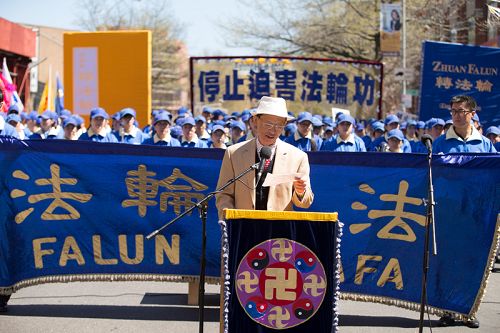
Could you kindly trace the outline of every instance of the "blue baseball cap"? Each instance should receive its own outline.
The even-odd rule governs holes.
[[[399,118],[395,115],[391,114],[392,115],[389,115],[385,118],[384,123],[385,125],[389,125],[389,124],[397,122],[398,123],[400,122]]]
[[[212,114],[213,116],[217,118],[217,117],[221,116],[225,116],[225,114],[222,110],[218,109],[217,109],[213,111]]]
[[[285,129],[284,127],[285,132],[291,132],[292,134],[296,132],[297,128],[298,127],[294,124],[296,123],[288,123],[285,127]]]
[[[14,113],[19,114],[20,112],[19,106],[16,104],[14,104],[9,106],[7,114],[9,114]]]
[[[480,122],[479,117],[477,111],[472,118],[473,121]]]
[[[170,132],[171,136],[178,139],[182,134],[182,128],[178,125],[171,127]]]
[[[27,119],[30,120],[35,121],[37,120],[39,116],[37,111],[32,111],[28,114]]]
[[[61,110],[59,115],[62,116],[71,116],[71,114],[72,114],[70,110],[66,109],[62,109],[64,110]]]
[[[205,117],[201,116],[203,115],[198,115],[198,116],[194,118],[195,122],[196,123],[200,121],[204,123],[206,123],[206,121]]]
[[[226,124],[223,120],[218,120],[214,122],[213,121],[213,125],[219,125],[224,127]]]
[[[419,129],[424,129],[426,124],[425,123],[424,121],[418,121],[416,126],[418,130]]]
[[[372,123],[372,125],[373,131],[377,131],[378,130],[383,132],[385,131],[384,124],[380,121],[376,121]]]
[[[354,125],[355,123],[355,119],[351,116],[349,114],[343,113],[339,115],[337,119],[337,124],[339,124],[343,122],[349,122],[349,123]]]
[[[96,117],[102,117],[105,119],[109,119],[109,116],[104,109],[100,107],[95,107],[97,108],[93,108],[90,112],[90,119],[94,119]]]
[[[305,121],[313,122],[311,113],[307,112],[302,112],[298,115],[297,122],[300,123],[301,123]]]
[[[189,109],[187,107],[183,106],[181,106],[178,110],[178,115],[189,113]]]
[[[176,119],[175,120],[175,124],[181,126],[182,126],[182,124],[185,118],[189,117],[188,116],[187,114],[181,114],[183,115],[178,115]]]
[[[394,138],[396,138],[400,140],[401,141],[403,141],[404,137],[404,135],[401,130],[397,129],[392,129],[394,130],[390,130],[387,134],[387,139]]]
[[[232,120],[236,120],[236,117],[231,115],[225,115],[223,119],[225,122],[231,121]]]
[[[250,114],[244,114],[241,116],[241,120],[244,122],[250,121],[248,120],[253,116]]]
[[[220,130],[224,132],[225,132],[225,130],[224,126],[218,125],[216,125],[212,127],[212,133],[217,132],[215,131]]]
[[[233,121],[232,123],[231,121],[230,127],[231,129],[236,127],[240,129],[242,131],[246,131],[246,125],[241,121]]]
[[[320,119],[314,116],[312,118],[312,123],[313,127],[322,127],[323,125],[323,121]]]
[[[159,112],[156,116],[153,123],[153,126],[156,125],[157,122],[162,121],[167,121],[171,126],[172,121],[171,116],[169,113],[165,112]]]
[[[207,113],[211,114],[213,113],[213,109],[211,107],[207,106],[205,106],[204,108],[203,106],[202,113],[204,112],[208,112]]]
[[[358,123],[356,126],[356,131],[361,131],[365,129],[365,127],[362,123]]]
[[[414,126],[416,127],[417,123],[415,120],[411,119],[407,121],[407,127]]]
[[[443,119],[439,118],[432,118],[427,121],[427,128],[430,129],[434,127],[435,126],[445,126],[445,123]]]
[[[132,108],[125,108],[120,111],[120,119],[128,115],[130,115],[135,118],[136,118],[136,111]]]
[[[75,126],[75,127],[78,126],[78,121],[75,117],[71,116],[68,116],[63,122],[63,128],[67,127],[66,126],[71,124]]]
[[[50,119],[54,121],[57,121],[58,117],[58,115],[54,112],[50,110],[45,110],[40,117],[42,118],[40,119]]]
[[[182,122],[182,126],[187,125],[195,126],[195,121],[193,117],[186,117]]]
[[[485,136],[488,136],[489,134],[500,135],[500,128],[499,128],[495,126],[492,126],[488,127],[485,133]]]
[[[84,123],[84,119],[79,115],[74,115],[72,116],[76,119],[77,123],[77,126],[80,126]]]
[[[12,113],[8,114],[5,120],[8,123],[12,121],[16,121],[14,122],[19,123],[21,122],[21,118],[19,114],[15,113]]]
[[[325,133],[329,131],[333,132],[333,127],[331,126],[327,126],[325,129]]]
[[[161,110],[157,109],[153,109],[151,112],[151,117],[152,115],[153,119],[157,116],[160,111],[161,113]]]

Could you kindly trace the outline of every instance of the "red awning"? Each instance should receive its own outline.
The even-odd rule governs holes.
[[[2,32],[0,35],[0,50],[16,54],[27,57],[34,57],[36,54],[36,33],[30,29],[0,17],[0,31]]]

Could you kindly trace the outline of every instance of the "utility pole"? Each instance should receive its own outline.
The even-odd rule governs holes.
[[[406,0],[402,0],[402,14],[403,20],[402,18],[403,23],[402,26],[403,32],[402,59],[402,66],[404,70],[405,74],[406,72],[406,67],[407,69],[406,62],[406,30],[407,32],[406,25],[407,24],[406,17]],[[403,80],[403,94],[405,94],[406,96],[407,91],[407,87],[406,77],[404,77]]]

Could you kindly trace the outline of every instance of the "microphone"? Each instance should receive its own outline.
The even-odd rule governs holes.
[[[432,136],[428,134],[423,134],[421,138],[421,142],[424,144],[428,151],[432,151],[432,146],[433,140]]]
[[[259,157],[260,155],[260,161],[258,167],[257,179],[256,184],[258,184],[262,176],[263,171],[265,163],[265,161],[271,158],[272,154],[272,150],[271,148],[267,146],[263,146],[260,151]]]

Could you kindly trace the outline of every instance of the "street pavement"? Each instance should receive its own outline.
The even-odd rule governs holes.
[[[65,284],[61,283],[39,285],[22,289],[12,295],[7,312],[0,314],[0,333],[11,333],[48,332],[61,333],[76,332],[80,333],[121,332],[162,332],[189,333],[198,331],[198,307],[187,305],[187,283],[143,282],[73,282]],[[419,320],[419,313],[381,304],[347,301],[340,301],[340,332],[352,333],[357,332],[418,332]],[[500,272],[491,273],[486,294],[481,305],[478,315],[481,325],[479,329],[471,329],[464,326],[458,326],[443,328],[437,327],[438,317],[430,315],[432,332],[500,332]],[[204,331],[208,333],[218,333],[219,321],[219,286],[207,285],[205,320]],[[431,332],[426,314],[425,332]]]

